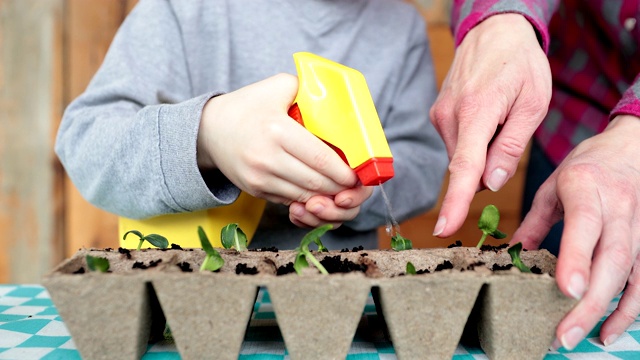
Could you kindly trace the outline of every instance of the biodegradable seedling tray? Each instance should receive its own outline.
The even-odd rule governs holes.
[[[164,329],[165,316],[182,359],[201,359],[216,353],[216,359],[237,359],[259,286],[268,288],[278,323],[291,359],[342,359],[346,357],[369,294],[373,293],[376,304],[388,327],[388,332],[399,359],[450,359],[465,330],[470,331],[491,359],[542,359],[554,339],[557,324],[576,302],[560,293],[554,278],[556,258],[545,250],[522,252],[521,257],[524,263],[539,270],[540,274],[521,273],[515,268],[502,270],[512,262],[505,249],[480,250],[476,248],[453,247],[448,249],[378,250],[313,252],[331,274],[322,276],[312,265],[299,275],[292,270],[296,251],[251,251],[219,250],[226,264],[217,272],[199,271],[206,254],[200,249],[142,250],[138,251],[83,249],[56,267],[43,281],[71,334],[82,357],[86,359],[139,359],[144,353],[148,342]],[[85,257],[89,255],[108,259],[112,267],[108,273],[88,272]],[[406,263],[411,261],[420,275],[405,275]]]

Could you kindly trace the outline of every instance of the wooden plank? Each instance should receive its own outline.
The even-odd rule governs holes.
[[[65,98],[69,102],[83,92],[102,62],[112,40],[128,9],[126,0],[115,1],[111,0],[66,0],[65,15],[67,22],[65,37],[65,54],[67,65]],[[66,250],[67,257],[78,249],[84,247],[113,247],[118,245],[117,217],[95,207],[84,200],[71,181],[67,178],[65,182],[66,217],[65,225],[67,243]]]
[[[65,257],[64,211],[65,211],[64,195],[65,175],[64,170],[59,160],[53,151],[56,136],[63,113],[65,104],[64,93],[65,86],[64,81],[64,0],[57,0],[55,21],[53,25],[52,58],[51,111],[50,117],[51,121],[50,138],[51,150],[49,154],[52,171],[52,195],[51,199],[52,209],[51,251],[51,259],[54,264],[61,262]]]
[[[3,250],[0,254],[0,282],[25,283],[39,282],[41,275],[49,271],[54,264],[57,252],[52,243],[54,228],[53,206],[51,202],[53,181],[51,116],[55,111],[55,99],[52,94],[55,66],[53,47],[60,14],[61,0],[5,0],[0,2],[0,93],[0,182],[0,238]]]

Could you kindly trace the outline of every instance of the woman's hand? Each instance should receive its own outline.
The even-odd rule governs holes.
[[[611,301],[626,287],[617,308],[602,325],[599,336],[605,345],[609,345],[633,323],[640,313],[640,262],[638,257],[640,249],[640,163],[637,158],[640,153],[640,118],[626,115],[616,117],[609,125],[604,132],[582,142],[571,152],[539,189],[535,197],[530,211],[513,237],[512,243],[521,241],[525,248],[533,249],[538,247],[553,224],[564,218],[564,227],[556,273],[559,288],[566,295],[580,300],[576,306],[557,327],[558,344],[571,350],[588,334],[605,314]]]
[[[449,166],[450,176],[449,184],[433,235],[448,237],[460,228],[466,217],[475,192],[487,188],[497,191],[516,173],[518,163],[532,135],[546,114],[551,95],[551,76],[549,63],[538,41],[533,27],[523,16],[516,14],[501,14],[490,17],[471,30],[457,49],[453,63],[434,106],[431,110],[431,121],[444,139],[451,162]]]

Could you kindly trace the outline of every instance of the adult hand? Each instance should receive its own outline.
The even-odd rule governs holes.
[[[345,221],[354,219],[359,213],[361,204],[370,197],[373,191],[373,187],[369,186],[359,186],[345,190],[339,193],[333,198],[325,196],[313,196],[306,204],[295,202],[290,205],[290,221],[300,227],[317,227],[329,223],[333,224],[334,228],[339,227]]]
[[[525,248],[533,249],[538,247],[552,225],[564,217],[564,227],[556,273],[557,284],[564,294],[580,300],[574,309],[562,320],[557,329],[557,338],[563,347],[572,350],[598,322],[605,313],[610,302],[627,285],[617,308],[607,319],[600,329],[600,337],[605,345],[611,344],[640,315],[640,262],[638,256],[640,245],[640,164],[637,159],[640,152],[640,117],[628,116],[617,116],[602,133],[582,142],[566,158],[540,188],[536,194],[530,211],[513,237],[512,243],[521,241]]]
[[[441,91],[431,111],[431,121],[444,139],[450,159],[449,171],[450,175],[449,184],[433,234],[447,238],[460,228],[467,216],[469,207],[475,193],[485,187],[497,192],[515,173],[519,162],[533,133],[546,114],[551,95],[551,75],[548,61],[538,41],[533,27],[523,16],[516,14],[502,14],[492,16],[478,25],[468,33],[456,51],[455,57]]]
[[[358,180],[356,174],[340,157],[336,152],[286,114],[298,91],[298,78],[288,74],[280,74],[230,93],[213,98],[204,106],[198,137],[198,165],[202,168],[217,168],[234,184],[247,193],[277,203],[290,204],[294,202],[305,203],[315,195],[335,195],[342,191],[355,186]]]

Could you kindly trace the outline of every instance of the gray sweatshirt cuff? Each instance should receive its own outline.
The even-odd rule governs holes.
[[[216,95],[216,93],[209,93],[178,104],[160,106],[158,113],[158,131],[161,169],[168,198],[173,200],[173,205],[180,211],[195,211],[229,204],[235,201],[240,193],[240,189],[233,185],[220,171],[213,171],[202,174],[197,164],[197,138],[202,111],[204,106],[209,99]]]

